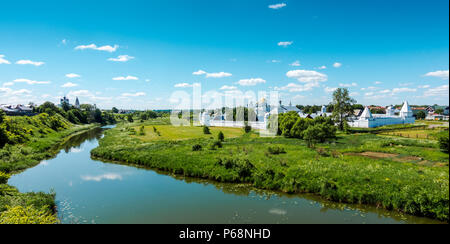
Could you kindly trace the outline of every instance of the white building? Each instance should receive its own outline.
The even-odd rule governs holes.
[[[411,124],[415,123],[415,117],[413,117],[413,112],[408,102],[405,102],[398,116],[395,115],[395,109],[392,107],[388,107],[386,110],[386,114],[378,115],[373,115],[367,106],[364,111],[358,119],[348,124],[352,127],[367,128],[374,128],[388,125],[401,124]]]

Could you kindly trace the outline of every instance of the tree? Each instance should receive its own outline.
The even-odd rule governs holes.
[[[101,123],[105,122],[103,120],[102,113],[100,109],[96,109],[94,112],[94,119],[96,123]]]
[[[223,133],[221,130],[218,135],[218,140],[220,141],[224,141],[225,138]]]
[[[351,114],[353,114],[353,105],[357,102],[349,96],[349,92],[347,88],[338,88],[333,94],[333,112],[332,116],[334,119],[339,125],[339,129],[342,130],[344,129],[344,123],[346,122],[346,118]]]
[[[127,114],[127,121],[130,123],[134,122],[133,117],[130,113],[128,116]]]
[[[6,143],[8,143],[8,136],[6,130],[3,126],[0,126],[0,148],[3,148]]]
[[[438,136],[439,145],[441,150],[447,153],[449,153],[449,135],[448,131]]]
[[[0,110],[0,124],[3,123],[4,119],[6,115],[4,111],[2,110]]]
[[[416,114],[416,118],[422,120],[426,118],[426,113],[424,111],[420,111]]]
[[[119,113],[119,110],[115,107],[112,108],[112,113],[116,114]]]
[[[444,111],[442,108],[439,108],[435,110],[435,113],[441,115],[445,112]]]
[[[209,127],[205,126],[203,128],[203,133],[206,135],[211,134]]]

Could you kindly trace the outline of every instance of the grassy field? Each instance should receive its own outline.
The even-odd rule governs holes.
[[[175,127],[168,125],[149,125],[144,127],[145,136],[133,136],[145,142],[159,140],[170,140],[174,141],[203,138],[204,139],[216,138],[221,130],[229,138],[234,138],[242,136],[245,132],[240,128],[229,128],[211,127],[210,130],[211,134],[203,134],[203,127],[186,126],[182,127]],[[135,131],[139,131],[141,126],[134,126]],[[157,132],[153,131],[155,127]]]
[[[289,193],[315,193],[327,199],[339,202],[369,204],[382,208],[420,216],[425,216],[445,221],[449,221],[449,181],[448,154],[441,152],[436,141],[402,138],[395,138],[370,134],[345,135],[340,133],[336,142],[317,145],[315,149],[308,148],[303,140],[283,138],[259,138],[252,133],[239,135],[238,131],[227,132],[221,128],[227,138],[222,144],[222,148],[211,147],[217,140],[204,136],[199,128],[185,128],[165,126],[163,131],[170,131],[171,138],[178,139],[177,134],[186,139],[182,140],[158,140],[152,137],[148,139],[148,128],[152,128],[151,123],[145,123],[146,136],[128,136],[129,128],[134,127],[138,132],[141,124],[123,124],[106,132],[106,136],[100,141],[100,146],[91,152],[92,156],[104,159],[145,166],[187,176],[210,179],[222,182],[232,182],[249,183],[259,188],[283,191]]]

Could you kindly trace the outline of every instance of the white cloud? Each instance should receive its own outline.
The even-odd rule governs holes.
[[[272,60],[269,62],[274,63],[280,63],[282,61],[280,60]]]
[[[127,55],[120,55],[116,58],[109,58],[108,61],[119,62],[126,62],[135,58],[136,57],[134,57]]]
[[[443,85],[435,88],[431,88],[424,92],[424,96],[427,97],[447,97],[448,99],[449,93],[449,85]]]
[[[129,80],[137,80],[140,78],[133,76],[129,76],[123,77],[124,76],[120,77],[115,77],[112,79],[118,81]]]
[[[430,88],[430,85],[421,85],[423,86],[420,86],[417,88],[424,89]]]
[[[328,68],[325,66],[321,66],[316,69],[323,70]]]
[[[61,44],[66,45],[67,44],[67,40],[65,39],[64,38],[61,42]]]
[[[443,70],[441,71],[430,72],[426,74],[425,75],[425,76],[430,77],[436,77],[446,80],[450,79],[449,78],[449,70]]]
[[[68,78],[78,78],[82,76],[79,75],[74,73],[71,73],[64,75]]]
[[[0,64],[10,64],[10,62],[4,58],[6,56],[4,55],[0,55]]]
[[[71,82],[67,82],[69,83],[66,83],[60,87],[66,88],[69,88],[78,86],[79,85]]]
[[[219,89],[222,90],[235,90],[238,88],[234,86],[230,86],[224,85],[226,86],[223,86]]]
[[[29,65],[40,66],[46,64],[43,62],[37,62],[29,60],[20,60],[16,62],[16,64],[23,65]]]
[[[108,173],[104,174],[96,176],[92,176],[88,175],[89,176],[81,176],[82,180],[85,181],[91,181],[100,182],[103,180],[121,180],[124,178],[120,175],[115,173]]]
[[[337,62],[333,64],[333,67],[338,68],[342,67],[342,63]]]
[[[359,85],[357,83],[345,84],[342,83],[338,85],[341,87],[348,87],[346,88],[351,87],[355,87]]]
[[[279,46],[287,47],[293,44],[293,42],[291,41],[287,41],[283,42],[279,42],[278,45]]]
[[[3,82],[3,87],[9,86],[13,86],[14,84],[14,82],[5,82],[4,84]]]
[[[409,88],[403,87],[405,88],[394,88],[392,91],[393,94],[407,92],[416,92],[417,90],[418,89]]]
[[[17,95],[30,94],[33,93],[29,90],[25,89],[17,90],[13,90],[10,88],[0,87],[0,92],[3,92],[4,93],[8,96],[13,95]]]
[[[384,94],[391,93],[391,90],[387,89],[385,90],[383,90],[378,93]]]
[[[193,87],[193,85],[188,83],[178,83],[180,84],[175,84],[174,87],[177,88],[186,88]]]
[[[290,92],[301,92],[308,91],[312,90],[314,87],[319,87],[319,83],[317,82],[309,82],[311,83],[301,84],[291,83],[285,86],[280,88],[276,87],[275,90],[286,90]]]
[[[379,85],[383,83],[381,81],[377,81],[373,83],[377,85]]]
[[[327,87],[323,90],[326,91],[324,92],[331,93],[337,90],[339,88],[335,88]]]
[[[123,93],[122,96],[125,97],[137,97],[144,96],[147,94],[143,92],[138,92],[136,93]]]
[[[200,71],[193,72],[193,75],[203,75],[208,73],[202,70],[198,70]]]
[[[117,50],[119,46],[117,45],[112,46],[108,45],[97,47],[97,45],[93,44],[89,44],[91,45],[82,45],[75,47],[75,50],[82,50],[89,49],[101,51],[111,52],[115,52]]]
[[[306,83],[313,82],[323,82],[328,80],[328,79],[327,75],[320,73],[316,71],[304,70],[293,70],[286,73],[287,77],[296,79],[300,82]]]
[[[362,88],[361,89],[362,91],[369,90],[375,90],[379,89],[379,88],[371,86],[372,87]]]
[[[231,75],[233,74],[224,72],[220,72],[218,73],[207,73],[206,76],[208,78],[221,78],[233,76]]]
[[[13,81],[16,83],[26,83],[30,85],[39,84],[49,84],[52,82],[48,81],[38,81],[26,79],[20,78],[22,79],[17,79]]]
[[[269,5],[268,8],[278,10],[276,9],[280,9],[287,6],[285,3],[279,3],[277,4]]]
[[[292,66],[297,67],[301,66],[300,61],[296,60],[298,61],[296,61],[289,65]]]
[[[241,79],[238,83],[239,85],[244,86],[255,86],[259,84],[266,83],[266,80],[259,78],[253,78],[249,79]]]

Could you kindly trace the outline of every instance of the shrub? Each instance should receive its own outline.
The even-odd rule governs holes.
[[[207,135],[211,134],[209,127],[205,126],[203,128],[203,132],[206,136]]]
[[[10,176],[10,175],[7,174],[0,171],[0,184],[6,184]]]
[[[4,127],[2,126],[0,126],[0,148],[3,148],[5,144],[9,141],[7,133]]]
[[[0,214],[0,224],[56,224],[60,222],[57,217],[48,210],[42,209],[41,210],[37,209],[32,206],[25,207],[19,206],[14,207],[7,207],[7,210]]]
[[[439,145],[441,150],[447,153],[449,153],[449,135],[448,131],[446,131],[438,136]]]
[[[247,123],[244,127],[245,134],[246,133],[250,133],[252,129],[253,128],[249,125]]]
[[[202,150],[202,146],[198,144],[196,144],[192,146],[192,151],[201,151]]]
[[[212,150],[216,150],[218,148],[222,148],[223,146],[221,141],[215,141],[210,145],[209,149]]]
[[[218,140],[223,142],[225,138],[223,133],[221,130],[218,135]]]
[[[268,153],[273,155],[286,154],[286,152],[284,148],[278,147],[269,147],[268,149]]]
[[[139,135],[141,136],[145,136],[146,135],[145,132],[145,127],[143,126],[140,127]]]

